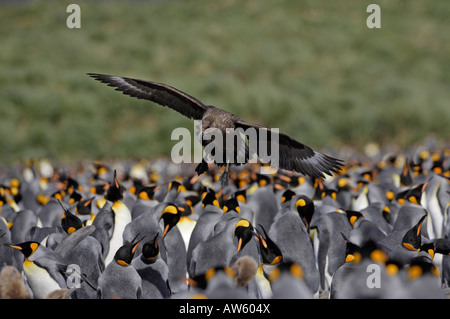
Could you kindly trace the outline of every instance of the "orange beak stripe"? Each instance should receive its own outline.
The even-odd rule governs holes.
[[[162,238],[163,237],[164,238],[167,233],[169,229],[169,225],[166,225],[164,230]]]
[[[242,244],[242,238],[239,238],[237,250],[239,252],[241,248]]]

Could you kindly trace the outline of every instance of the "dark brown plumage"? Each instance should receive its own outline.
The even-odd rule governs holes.
[[[318,152],[288,136],[280,132],[275,132],[263,126],[241,120],[238,116],[213,106],[206,105],[195,98],[173,87],[159,83],[123,77],[91,73],[87,74],[101,82],[113,87],[127,95],[141,99],[145,99],[170,108],[189,118],[202,121],[202,132],[209,128],[217,128],[224,134],[227,128],[234,129],[242,128],[245,132],[249,128],[255,128],[258,135],[264,130],[267,136],[266,145],[267,154],[271,154],[270,143],[270,134],[278,134],[278,142],[279,159],[278,168],[301,173],[314,178],[323,178],[325,173],[331,176],[333,172],[337,172],[344,163],[340,160]],[[260,148],[263,146],[258,144],[257,149],[246,149],[246,161],[255,154],[260,155]],[[199,175],[208,169],[205,160],[195,169]],[[237,161],[230,160],[229,165],[240,165]],[[215,164],[229,166],[225,160]],[[203,139],[203,147],[210,142]],[[226,143],[222,143],[223,147],[226,148]]]

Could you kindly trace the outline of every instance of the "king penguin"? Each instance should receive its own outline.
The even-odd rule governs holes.
[[[75,215],[86,225],[91,225],[95,216],[92,211],[92,203],[95,198],[96,197],[90,197],[92,198],[80,200],[76,205],[75,208]]]
[[[204,241],[208,238],[213,234],[214,226],[219,220],[223,213],[222,209],[220,207],[214,191],[210,190],[211,191],[206,192],[202,200],[201,206],[201,211],[197,220],[197,222],[191,234],[187,251],[187,263],[188,269],[191,262],[192,253],[198,244]]]
[[[161,259],[158,243],[158,233],[154,238],[154,239],[143,244],[142,252],[138,258],[134,258],[131,265],[136,269],[142,280],[142,299],[152,299],[171,298],[171,293],[169,283],[169,269],[166,263]]]
[[[111,209],[114,214],[112,235],[110,239],[109,251],[106,255],[105,260],[105,265],[107,265],[113,260],[115,253],[123,244],[123,233],[125,228],[132,220],[130,212],[126,205],[122,202],[124,189],[120,184],[117,177],[116,171],[114,169],[114,178],[113,182],[108,189],[106,194],[105,199],[113,203]]]
[[[272,299],[313,299],[313,294],[305,281],[303,269],[300,265],[292,262],[282,262],[270,273],[269,278],[272,288]]]
[[[149,209],[155,206],[159,203],[153,196],[154,196],[154,191],[157,186],[155,185],[150,185],[148,186],[144,186],[137,190],[136,193],[137,198],[132,210],[131,211],[132,219],[134,219]]]
[[[190,278],[206,273],[207,269],[218,267],[228,267],[241,256],[244,249],[254,236],[255,234],[253,227],[248,220],[240,219],[236,222],[227,224],[223,230],[206,240],[198,244],[192,253],[191,263],[189,269],[189,274]],[[254,249],[257,249],[256,244]]]
[[[61,218],[61,225],[65,232],[69,235],[73,233],[75,231],[83,227],[85,227],[84,226],[82,222],[75,214],[71,213],[68,209],[64,207],[62,203],[59,200],[59,203],[61,206],[63,210],[63,214]]]
[[[164,224],[164,222],[176,222],[180,218],[180,214],[176,206],[170,203],[159,203],[142,214],[127,224],[123,233],[123,238],[124,242],[132,241],[137,235],[142,236],[142,241],[145,242],[152,240],[159,232],[158,242],[162,259],[167,262],[166,250],[163,238],[175,225]],[[138,255],[142,252],[139,245],[136,254]],[[164,219],[162,217],[167,215],[169,217]],[[173,216],[170,219],[169,216]]]
[[[97,213],[91,225],[95,227],[95,231],[90,235],[93,237],[100,243],[102,250],[102,255],[104,260],[110,249],[110,240],[113,232],[114,224],[114,214],[112,210],[112,203],[107,201]]]
[[[6,266],[13,266],[20,271],[22,270],[22,256],[17,250],[13,250],[8,247],[8,244],[12,242],[11,239],[11,233],[7,225],[7,222],[0,216],[0,270]]]
[[[347,251],[346,263],[339,268],[334,274],[330,294],[330,298],[351,299],[359,299],[363,298],[372,299],[393,298],[400,297],[403,289],[403,285],[399,276],[393,276],[391,266],[387,266],[388,256],[381,247],[374,242],[370,241],[360,247],[357,246],[353,251]]]
[[[95,226],[87,226],[83,227],[77,216],[72,214],[72,218],[65,217],[66,221],[62,220],[63,227],[67,233],[67,237],[64,238],[56,248],[58,250],[64,250],[63,255],[68,264],[77,265],[89,282],[83,281],[71,294],[72,299],[96,299],[96,290],[92,289],[91,285],[97,287],[98,278],[105,268],[103,256],[102,247],[98,240],[89,234],[95,231]],[[66,243],[71,239],[70,236],[74,237],[80,233],[80,229],[86,231],[87,228],[93,228],[74,243]],[[63,245],[68,245],[68,247],[63,247]]]
[[[305,213],[304,208],[308,207],[308,209],[314,211],[314,205],[308,205],[309,200],[305,200],[306,196],[298,195],[290,200],[290,209],[286,211],[277,218],[270,227],[269,231],[269,235],[282,252],[283,261],[299,264],[303,271],[305,280],[311,291],[315,293],[319,290],[319,272],[316,265],[316,260],[314,250],[309,231],[309,224],[312,213]]]
[[[131,264],[136,248],[140,241],[135,239],[131,242],[129,242],[120,247],[115,254],[112,262],[109,263],[98,279],[97,298],[100,299],[140,299],[142,296],[142,280],[137,271]]]
[[[253,187],[258,187],[251,194],[247,193],[248,203],[254,213],[254,225],[262,225],[265,229],[269,229],[279,209],[279,204],[275,193],[273,189],[273,185],[269,184],[261,184],[261,181],[267,181],[263,179],[259,182],[259,186],[250,186]]]
[[[249,295],[243,287],[236,285],[236,275],[231,267],[222,267],[218,266],[207,269],[204,273],[196,275],[195,277],[188,279],[190,286],[190,290],[188,294],[182,297],[188,297],[192,299],[249,299]]]
[[[450,202],[450,184],[446,178],[433,172],[425,185],[424,184],[421,203],[424,208],[426,208],[429,214],[430,225],[428,225],[430,238],[440,238],[444,236],[444,227],[445,223],[448,223],[447,217],[445,211]]]
[[[187,284],[180,279],[185,278],[187,271],[186,258],[186,248],[183,237],[177,225],[181,218],[181,213],[177,206],[170,204],[169,209],[165,209],[160,218],[164,223],[162,238],[166,252],[166,262],[169,269],[169,282],[173,295],[187,289]]]
[[[352,228],[345,214],[335,211],[326,212],[325,214],[323,210],[322,214],[315,224],[318,234],[318,242],[317,261],[320,274],[320,286],[321,292],[328,291],[331,283],[334,272],[345,262],[345,254],[346,244],[342,236],[342,233],[348,238]]]
[[[255,277],[256,282],[259,292],[258,297],[263,299],[267,299],[272,297],[272,291],[270,283],[268,276],[275,266],[282,262],[283,259],[281,250],[279,248],[272,240],[268,235],[265,229],[260,225],[259,226],[262,230],[262,232],[255,228],[257,232],[257,237],[259,244],[260,260],[260,264],[257,270]]]
[[[408,269],[408,298],[413,299],[448,299],[444,290],[441,285],[441,281],[439,272],[436,266],[425,256],[416,256],[411,262]]]
[[[34,298],[40,299],[44,298],[53,291],[68,287],[67,286],[64,274],[68,266],[65,261],[52,250],[35,242],[29,241],[15,245],[10,245],[10,247],[21,251],[25,257],[23,268],[27,281],[32,291]]]
[[[75,248],[71,250],[65,258],[66,261],[71,264],[78,265],[82,271],[83,275],[87,278],[92,285],[97,286],[99,277],[105,268],[101,245],[93,236],[88,236],[81,241]],[[71,295],[72,299],[96,299],[96,291],[92,289],[86,281],[82,281],[78,289],[75,290]]]
[[[393,231],[389,234],[383,239],[379,241],[380,246],[385,250],[389,257],[389,258],[394,259],[402,264],[408,264],[416,255],[417,257],[417,252],[421,246],[422,240],[422,236],[421,232],[422,228],[422,224],[427,216],[425,213],[420,219],[412,228],[408,229],[397,230]]]

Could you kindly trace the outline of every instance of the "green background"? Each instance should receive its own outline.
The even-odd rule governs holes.
[[[85,73],[92,72],[127,76],[166,83],[185,91],[204,102],[230,111],[247,120],[274,127],[317,149],[337,151],[350,148],[361,151],[367,143],[375,142],[382,146],[391,145],[404,149],[432,135],[445,142],[449,142],[450,100],[450,1],[298,1],[179,0],[171,1],[32,1],[21,4],[10,2],[0,5],[0,162],[5,165],[28,159],[45,157],[55,160],[69,162],[81,159],[124,158],[151,158],[169,154],[176,141],[169,140],[172,129],[181,126],[193,129],[191,121],[170,110],[146,101],[129,98],[88,77]],[[70,29],[66,27],[67,5],[76,2],[81,8],[81,29]],[[366,8],[371,2],[381,6],[381,29],[368,29]]]

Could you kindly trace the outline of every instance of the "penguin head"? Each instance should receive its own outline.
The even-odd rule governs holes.
[[[263,232],[263,234],[256,228],[259,245],[259,248],[262,261],[262,264],[274,265],[280,263],[282,260],[282,253],[278,246],[273,242],[266,232],[262,225],[259,225]]]
[[[402,246],[409,250],[417,250],[420,248],[421,244],[421,227],[423,222],[427,215],[423,215],[421,219],[419,221],[414,227],[407,231],[402,239]]]
[[[92,203],[95,197],[93,197],[88,199],[79,201],[76,206],[75,211],[78,214],[83,215],[87,215],[91,214],[91,211]]]
[[[63,184],[65,185],[66,191],[70,194],[71,194],[75,191],[84,192],[83,188],[81,186],[76,179],[73,178],[69,176],[63,180]]]
[[[150,260],[152,260],[156,258],[159,254],[159,248],[157,240],[159,233],[157,233],[153,240],[147,242],[143,244],[142,249],[142,253],[145,259]]]
[[[418,250],[418,252],[425,252],[429,255],[431,259],[433,259],[436,251],[436,244],[435,242],[432,242],[428,243],[422,244]]]
[[[308,181],[311,182],[304,175],[300,174],[293,177],[291,179],[290,185],[293,187],[301,186],[302,185],[306,182]]]
[[[346,255],[345,262],[354,262],[352,263],[357,264],[364,260],[370,260],[372,263],[385,264],[388,259],[387,253],[381,249],[377,243],[371,240],[367,242],[361,247],[354,244],[347,240],[346,240]]]
[[[19,203],[22,199],[22,196],[20,190],[21,186],[21,182],[16,178],[12,178],[9,182],[9,187],[7,187],[8,193],[12,196],[11,201],[12,199],[15,203]]]
[[[71,205],[82,200],[83,198],[83,196],[81,192],[77,190],[73,190],[71,194],[70,192],[69,202],[68,200],[69,205]]]
[[[115,254],[114,259],[118,264],[125,267],[130,265],[132,261],[135,251],[140,242],[140,240],[136,240],[137,236],[133,241],[127,243],[122,246],[117,250]]]
[[[237,191],[234,194],[234,196],[238,202],[245,203],[247,203],[246,190],[244,189]]]
[[[357,245],[349,241],[347,237],[341,232],[341,236],[342,236],[346,245],[345,252],[345,262],[352,262],[359,263],[362,257],[359,251],[360,247]]]
[[[208,190],[202,197],[202,207],[204,208],[208,205],[213,205],[219,208],[220,208],[220,206],[218,200],[217,200],[215,192],[211,190]]]
[[[256,182],[258,186],[259,187],[263,187],[270,184],[271,183],[271,179],[268,175],[264,174],[258,174],[257,172],[256,177]]]
[[[448,238],[439,238],[436,240],[435,247],[435,252],[441,254],[446,255],[450,255],[450,239]]]
[[[164,229],[162,237],[164,238],[169,231],[177,224],[180,219],[181,215],[179,210],[176,206],[172,204],[168,204],[164,209],[160,217],[164,222]]]
[[[223,273],[227,275],[233,280],[235,280],[236,275],[233,269],[229,267],[217,266],[219,267],[213,267],[208,269],[205,273],[198,275],[195,276],[191,278],[187,278],[185,279],[187,283],[191,286],[196,287],[200,289],[206,289],[208,285],[208,284],[212,279],[215,276],[220,273]]]
[[[268,277],[268,280],[272,283],[278,280],[282,274],[288,274],[292,277],[296,279],[300,280],[304,279],[304,273],[303,269],[299,264],[292,262],[288,261],[290,262],[283,262],[276,266],[270,273]]]
[[[416,186],[407,191],[405,195],[405,200],[417,205],[421,205],[421,200],[422,194],[424,191],[428,183],[427,181],[427,183],[423,183]]]
[[[108,174],[110,172],[110,168],[100,162],[94,162],[93,164],[94,168],[93,166],[94,173],[92,178],[96,180],[100,179],[104,179]]]
[[[16,249],[22,252],[25,257],[28,258],[37,250],[40,245],[38,242],[32,241],[27,241],[22,243],[14,245],[9,245],[9,247]]]
[[[137,196],[139,192],[144,186],[144,185],[141,178],[133,178],[132,180],[133,184],[128,189],[130,193]]]
[[[335,201],[337,198],[337,193],[335,189],[324,188],[321,192],[320,195],[321,198],[323,199],[327,197],[333,198],[331,199]]]
[[[398,261],[394,259],[388,259],[385,264],[386,274],[390,276],[394,276],[398,274],[401,269],[402,269],[404,265]]]
[[[200,196],[196,195],[190,195],[185,197],[185,201],[186,205],[188,205],[193,211],[194,206],[201,200]]]
[[[402,171],[400,175],[400,182],[402,186],[408,186],[412,184],[413,182],[413,177],[411,173],[411,169],[410,165],[411,164],[406,161],[403,167]]]
[[[186,189],[182,184],[177,181],[173,181],[168,184],[168,187],[166,195],[170,192],[176,192],[174,193],[178,194],[182,191],[185,191]]]
[[[440,279],[440,274],[438,268],[431,262],[425,257],[416,257],[411,260],[408,270],[408,279],[411,281],[416,279],[422,276],[430,275],[435,276]]]
[[[105,181],[100,181],[100,182],[93,184],[90,188],[90,193],[94,194],[95,195],[104,195],[107,189],[108,183],[104,182]]]
[[[116,170],[114,170],[114,176],[113,181],[109,187],[106,193],[105,198],[113,202],[115,201],[122,200],[123,198],[123,194],[124,190],[123,186],[119,183],[117,176]]]
[[[240,209],[238,201],[235,197],[230,197],[232,198],[227,199],[223,205],[223,212],[224,214],[230,211],[234,211],[238,213],[240,213]]]
[[[153,200],[156,187],[157,187],[156,185],[152,185],[150,186],[144,186],[140,188],[136,191],[136,194],[139,199],[146,200]]]
[[[281,198],[281,204],[290,202],[291,199],[295,196],[296,196],[296,193],[291,190],[292,189],[288,189],[284,191]]]
[[[61,206],[63,210],[63,214],[61,218],[61,225],[65,232],[70,235],[71,234],[75,231],[83,227],[83,223],[82,222],[76,215],[72,214],[69,210],[64,207],[62,203],[58,199],[58,202]]]
[[[396,195],[395,196],[395,191],[392,189],[387,189],[385,192],[385,198],[386,198],[388,202],[390,202],[395,199]]]
[[[346,210],[340,209],[344,211],[346,215],[348,220],[352,227],[354,227],[355,222],[362,217],[364,217],[365,216],[361,213],[357,211],[350,210]]]
[[[405,205],[404,204],[406,197],[406,196],[409,191],[410,190],[404,190],[399,192],[398,192],[395,197],[396,201],[401,205]]]
[[[338,191],[346,191],[351,189],[351,187],[350,182],[348,178],[344,176],[341,176],[341,177],[337,179],[336,186]]]
[[[291,177],[288,176],[283,174],[276,174],[274,178],[273,186],[275,190],[283,190],[288,189],[292,180]]]
[[[295,197],[295,207],[306,227],[309,229],[309,225],[310,223],[315,210],[315,207],[313,202],[309,197],[304,195],[299,195],[301,196]]]
[[[238,252],[245,247],[245,246],[251,239],[255,234],[254,228],[253,227],[249,221],[245,219],[241,219],[236,223],[235,227],[234,234],[238,241],[237,250]]]

